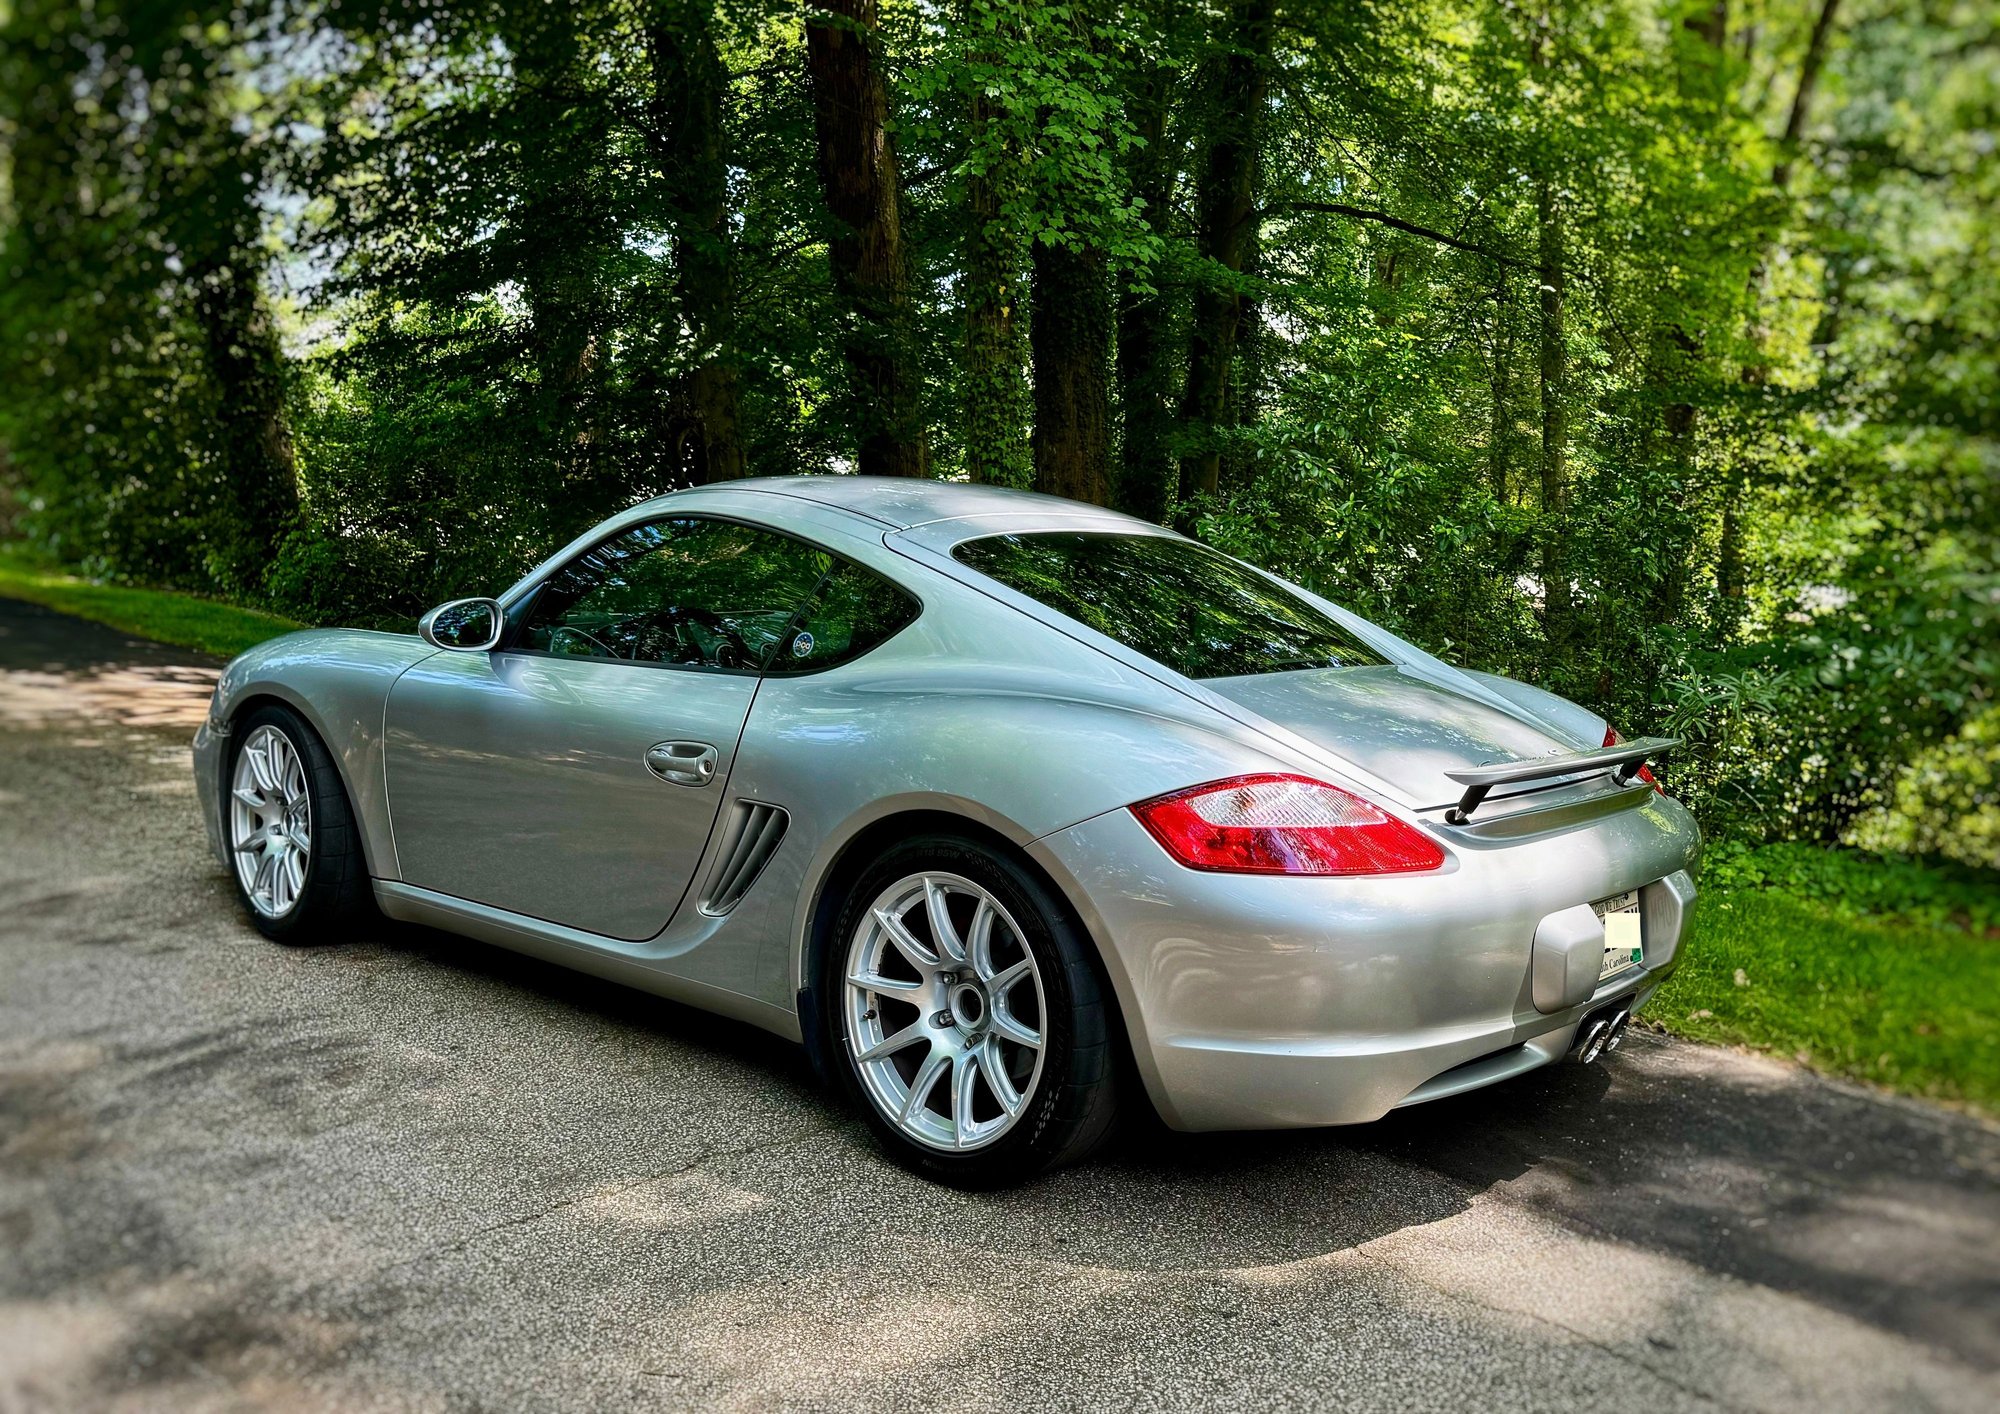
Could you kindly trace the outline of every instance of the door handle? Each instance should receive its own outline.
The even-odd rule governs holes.
[[[644,758],[646,766],[658,777],[668,782],[695,787],[705,786],[714,778],[718,757],[717,749],[709,744],[692,741],[672,741],[656,744],[648,749]]]

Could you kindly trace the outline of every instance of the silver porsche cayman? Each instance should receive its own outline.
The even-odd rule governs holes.
[[[1673,969],[1695,898],[1696,825],[1646,768],[1672,741],[1624,738],[1596,714],[1531,686],[1453,667],[1312,593],[1152,524],[1062,500],[960,484],[825,476],[745,481],[678,492],[614,516],[500,595],[439,606],[415,634],[303,631],[261,645],[228,666],[194,747],[195,774],[213,843],[256,927],[285,943],[339,939],[364,907],[543,957],[748,1022],[805,1045],[902,1162],[959,1184],[1012,1182],[1090,1151],[1121,1108],[1148,1105],[1179,1130],[1344,1125],[1616,1047],[1627,1019]]]

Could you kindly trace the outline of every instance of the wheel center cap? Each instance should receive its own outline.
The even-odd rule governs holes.
[[[969,1032],[976,1029],[985,1022],[987,1014],[987,1003],[983,990],[973,983],[961,983],[951,989],[949,996],[949,1007],[954,1022],[961,1028]]]

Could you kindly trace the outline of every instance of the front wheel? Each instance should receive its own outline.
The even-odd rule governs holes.
[[[1045,885],[1012,859],[966,840],[935,837],[904,842],[870,866],[851,889],[827,954],[823,1019],[843,1080],[892,1156],[925,1175],[966,1187],[1013,1184],[1087,1153],[1108,1133],[1116,1105],[1111,1020],[1087,943]]]
[[[315,732],[294,711],[272,704],[249,713],[235,728],[225,818],[237,893],[253,924],[268,937],[288,944],[329,941],[337,925],[349,921],[366,905],[369,883],[355,823],[336,766]]]

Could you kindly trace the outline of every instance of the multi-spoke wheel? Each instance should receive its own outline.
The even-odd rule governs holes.
[[[236,726],[226,810],[227,834],[237,887],[254,924],[268,936],[284,941],[305,941],[325,935],[328,925],[357,909],[366,898],[367,878],[349,808],[333,763],[313,730],[291,710],[271,705],[254,711]]]
[[[303,891],[311,844],[312,813],[304,762],[297,748],[278,726],[262,725],[248,736],[238,752],[231,793],[231,841],[239,882],[253,910],[269,918],[281,918],[291,912]]]
[[[895,882],[875,900],[850,943],[845,978],[848,1047],[872,1100],[912,1141],[951,1152],[976,1148],[999,1138],[1018,1120],[1034,1091],[1041,1069],[1045,1001],[1039,972],[1014,920],[988,890],[955,874],[925,872]]]
[[[857,880],[828,953],[826,1007],[847,1076],[891,1150],[923,1171],[969,1184],[1012,1182],[1086,1150],[1109,1128],[1113,1052],[1095,967],[1069,916],[1045,885],[1014,860],[966,841],[925,838],[894,848]]]

